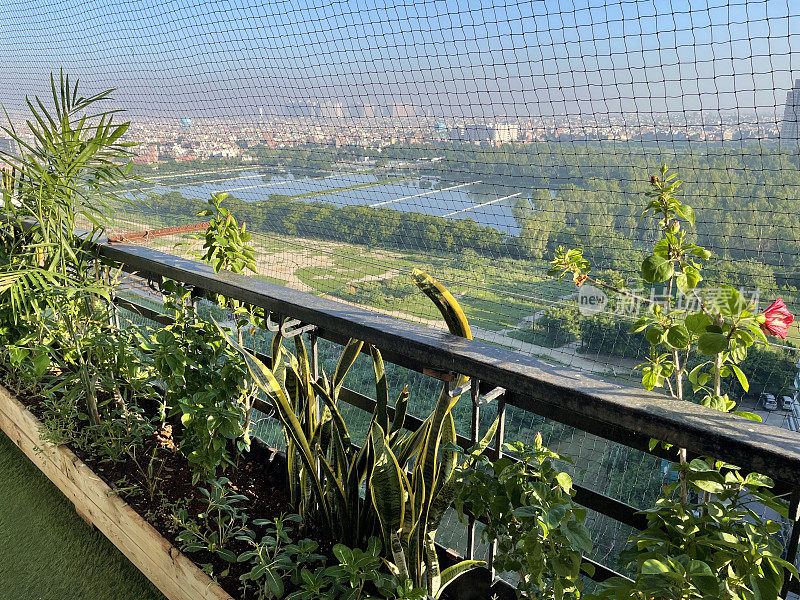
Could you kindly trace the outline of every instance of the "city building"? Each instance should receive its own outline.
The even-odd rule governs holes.
[[[798,142],[800,139],[800,79],[797,79],[792,89],[787,94],[783,120],[781,125],[780,136],[781,141],[788,142]]]
[[[3,152],[11,154],[15,153],[15,145],[13,140],[8,138],[4,138],[0,137],[0,152]]]

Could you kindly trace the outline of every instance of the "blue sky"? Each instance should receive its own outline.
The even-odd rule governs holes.
[[[506,0],[344,1],[310,0],[29,0],[12,3],[0,12],[0,50],[4,63],[0,99],[9,106],[18,105],[25,93],[39,93],[48,72],[63,67],[93,87],[118,87],[120,102],[134,113],[223,117],[272,112],[293,100],[332,101],[349,104],[409,102],[438,114],[455,116],[569,114],[743,109],[781,107],[793,76],[800,78],[800,2],[793,0],[538,0],[523,2]]]

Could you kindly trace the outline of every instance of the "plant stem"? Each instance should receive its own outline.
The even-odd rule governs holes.
[[[680,365],[680,359],[679,352],[676,348],[673,352],[673,359],[675,363],[676,399],[683,401],[683,389],[682,378],[684,365]],[[685,470],[679,471],[680,490],[681,504],[685,506],[688,500],[688,489],[686,479]],[[685,448],[680,448],[678,453],[679,457],[679,461],[681,465],[685,465],[687,461],[687,452]]]

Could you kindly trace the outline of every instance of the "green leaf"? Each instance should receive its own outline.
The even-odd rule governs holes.
[[[667,281],[674,274],[674,266],[672,262],[660,256],[655,255],[651,255],[643,261],[641,268],[641,274],[646,283],[655,283]]]
[[[284,585],[282,579],[274,569],[267,569],[264,575],[264,579],[267,586],[275,598],[281,598],[284,593]]]
[[[687,204],[682,203],[678,203],[676,207],[677,213],[681,216],[693,226],[695,225],[696,216],[694,211],[692,207]]]
[[[589,531],[585,525],[576,521],[568,521],[564,526],[562,531],[569,541],[573,548],[587,554],[591,552],[593,547],[593,542]]]
[[[664,339],[664,329],[660,325],[656,325],[647,329],[645,333],[645,337],[650,344],[654,346],[660,344]]]
[[[746,376],[738,366],[732,363],[727,365],[733,372],[736,376],[741,386],[745,392],[749,392],[749,383]]]
[[[728,349],[728,340],[726,336],[721,333],[709,332],[705,332],[700,335],[698,339],[698,349],[702,354],[709,355],[715,355]]]
[[[762,417],[754,413],[747,411],[731,411],[731,414],[736,415],[755,422],[763,422]]]
[[[559,472],[556,476],[556,480],[557,482],[564,492],[569,492],[572,487],[572,479],[567,473],[563,472]]]
[[[347,373],[358,357],[361,351],[364,342],[354,339],[350,339],[340,357],[338,364],[333,377],[333,397],[337,398],[345,377]]]
[[[774,481],[769,477],[765,475],[757,473],[749,473],[745,478],[744,485],[756,487],[766,487],[770,488],[774,487]]]
[[[224,560],[228,562],[237,562],[237,555],[231,551],[225,548],[217,550],[217,555]]]
[[[376,402],[375,415],[377,422],[381,427],[384,432],[389,431],[389,422],[387,414],[387,408],[389,399],[388,394],[388,385],[384,363],[380,351],[374,346],[370,345],[369,348],[372,359],[376,390]]]
[[[657,575],[669,573],[673,571],[667,563],[658,559],[651,558],[644,561],[641,567],[641,573],[647,575]]]
[[[373,467],[368,482],[372,502],[383,530],[384,540],[389,541],[393,532],[399,531],[403,524],[405,517],[406,496],[408,487],[407,479],[395,456],[385,443],[385,433],[380,424],[373,422],[371,432],[371,440],[374,448],[375,458]]]
[[[700,471],[688,470],[686,473],[686,480],[693,485],[702,490],[711,493],[719,493],[725,490],[725,480],[723,475],[717,471],[712,470]]]
[[[696,288],[698,284],[702,279],[698,270],[694,267],[690,265],[683,266],[683,272],[676,277],[676,284],[681,293],[687,295]]]
[[[690,341],[690,334],[687,328],[682,325],[674,325],[667,330],[667,342],[671,347],[681,349],[687,347]]]
[[[434,598],[438,599],[445,588],[457,578],[464,573],[486,564],[485,561],[473,560],[464,560],[443,570],[440,576],[441,580],[439,588]]]
[[[690,314],[685,317],[685,327],[692,333],[698,335],[706,332],[706,328],[711,324],[710,318],[705,313],[699,312],[697,313]]]

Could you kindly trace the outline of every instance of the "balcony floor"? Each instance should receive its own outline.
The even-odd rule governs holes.
[[[106,599],[165,600],[156,588],[100,533],[92,530],[75,512],[72,505],[6,436],[0,431],[0,600],[101,600]]]

